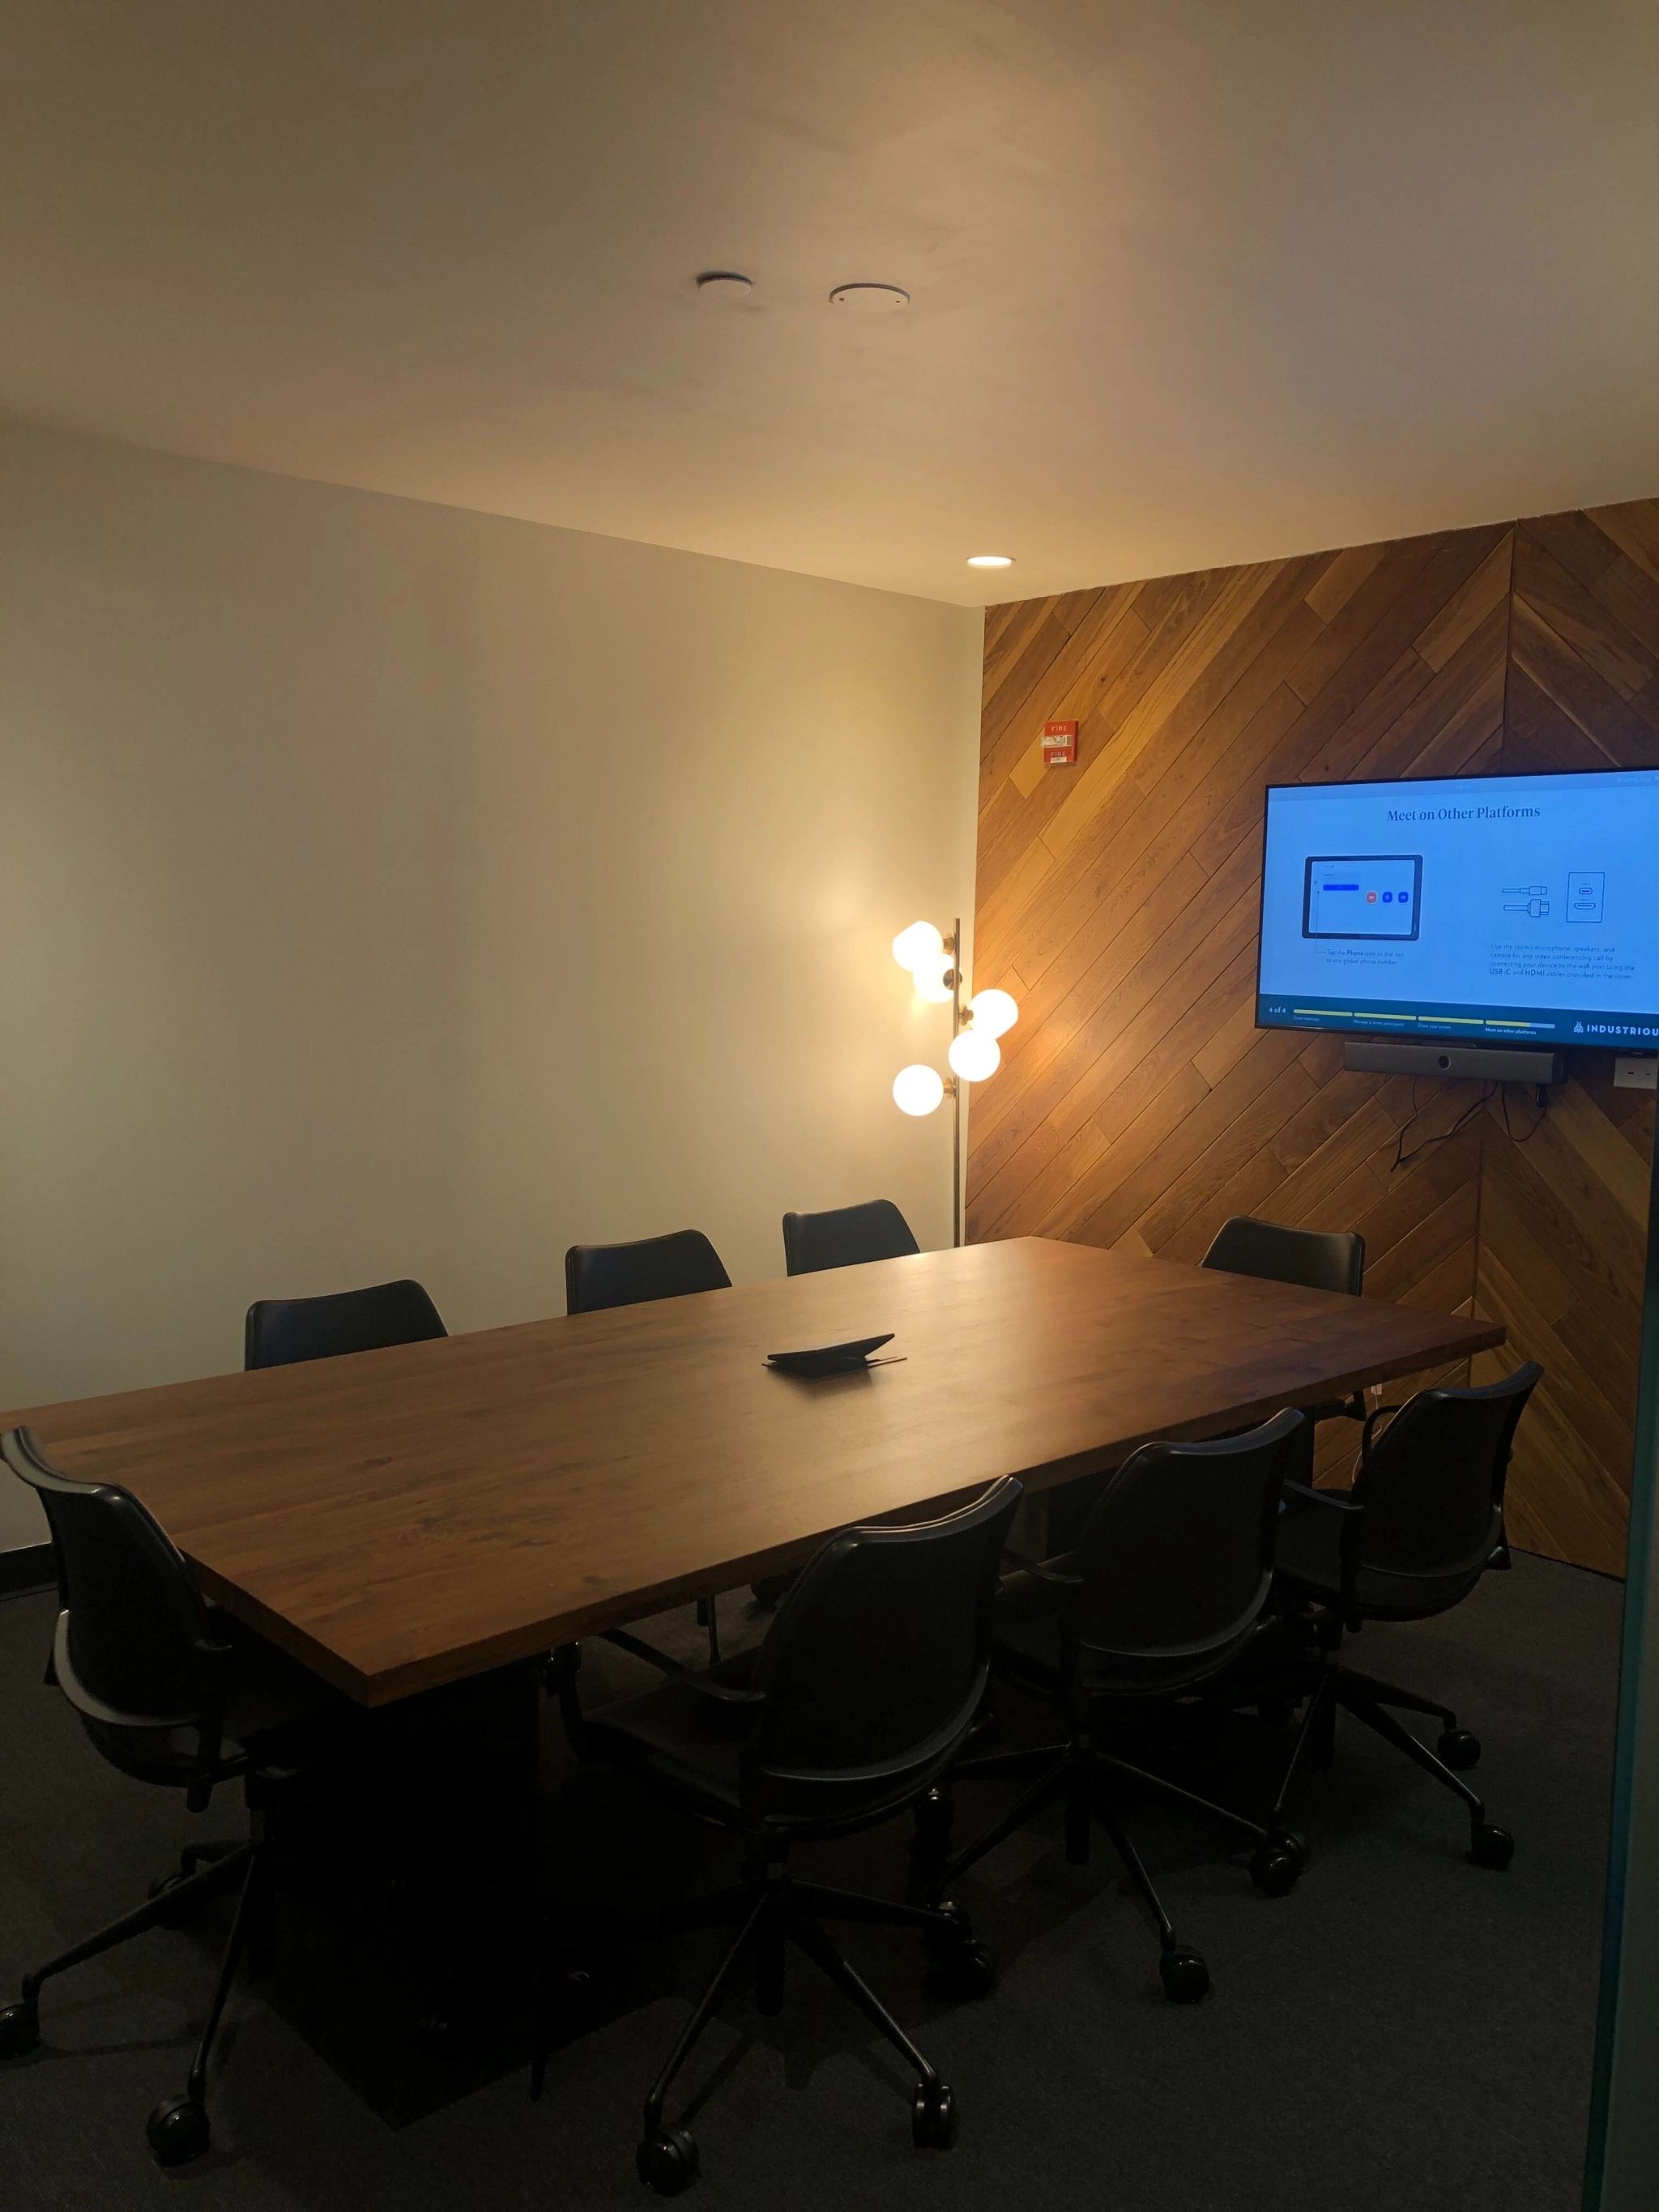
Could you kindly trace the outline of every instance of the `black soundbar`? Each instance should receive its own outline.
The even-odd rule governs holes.
[[[1385,1040],[1351,1040],[1345,1043],[1344,1066],[1349,1071],[1461,1078],[1489,1082],[1511,1081],[1537,1085],[1557,1085],[1565,1079],[1564,1056],[1549,1050],[1495,1046],[1439,1045]]]

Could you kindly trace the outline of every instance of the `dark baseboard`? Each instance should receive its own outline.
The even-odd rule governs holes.
[[[52,1587],[56,1578],[52,1545],[45,1543],[0,1552],[0,1597]]]

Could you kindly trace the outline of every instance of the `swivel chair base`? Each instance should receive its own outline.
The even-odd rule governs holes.
[[[659,2195],[678,2194],[696,2177],[701,2159],[690,2130],[664,2120],[667,2094],[746,1954],[755,1960],[757,2010],[774,2016],[783,2009],[786,1954],[792,1943],[805,1954],[899,2052],[917,2076],[912,2105],[912,2139],[918,2148],[949,2149],[957,2142],[960,2120],[952,2092],[819,1924],[824,1919],[915,1929],[925,1936],[934,1962],[933,1980],[943,1994],[962,1997],[988,1995],[995,1982],[994,1963],[988,1950],[974,1941],[967,1917],[949,1903],[915,1906],[794,1880],[776,1857],[737,1885],[609,1931],[595,1948],[601,1955],[635,1942],[724,1924],[737,1930],[645,2100],[636,2167],[641,2179]],[[586,2027],[592,1984],[585,1966],[572,1966],[562,1978],[565,2028],[573,2033]],[[549,2006],[538,2005],[531,2094],[541,2094],[550,2045]]]
[[[195,1846],[185,1854],[185,1870],[154,1884],[149,1901],[24,1977],[20,1999],[0,2009],[0,2059],[15,2059],[33,2051],[40,2040],[39,2001],[41,1986],[49,1978],[155,1927],[177,1924],[192,1907],[241,1881],[236,1911],[204,2026],[183,2094],[157,2105],[146,2126],[155,2157],[165,2166],[184,2164],[201,2156],[210,2146],[210,2130],[206,2102],[206,2075],[222,2012],[239,1965],[252,1936],[268,1943],[272,1877],[267,1847],[259,1840],[247,1844]]]
[[[975,1757],[960,1761],[951,1771],[950,1782],[1036,1776],[998,1823],[944,1864],[929,1887],[938,1897],[965,1871],[1051,1802],[1065,1798],[1066,1859],[1079,1865],[1089,1863],[1092,1823],[1098,1820],[1157,1925],[1160,1941],[1160,1975],[1167,1997],[1176,2003],[1200,2002],[1211,1987],[1208,1966],[1200,1954],[1182,1942],[1145,1865],[1104,1787],[1113,1774],[1127,1776],[1248,1832],[1256,1839],[1249,1869],[1255,1886],[1268,1895],[1284,1895],[1293,1887],[1308,1859],[1306,1843],[1282,1825],[1264,1826],[1102,1751],[1081,1735],[1068,1742]],[[949,1802],[938,1793],[918,1809],[919,1838],[924,1848],[942,1850],[950,1826]]]
[[[1336,1717],[1339,1709],[1346,1711],[1422,1768],[1463,1802],[1470,1820],[1469,1857],[1474,1863],[1495,1871],[1505,1869],[1514,1858],[1515,1839],[1509,1831],[1488,1820],[1483,1801],[1461,1775],[1478,1764],[1481,1749],[1477,1737],[1459,1727],[1454,1711],[1419,1695],[1348,1667],[1332,1657],[1324,1668],[1305,1709],[1273,1813],[1277,1820],[1304,1752],[1316,1766],[1328,1767],[1334,1759]],[[1423,1714],[1441,1723],[1436,1755],[1394,1717],[1395,1710]]]

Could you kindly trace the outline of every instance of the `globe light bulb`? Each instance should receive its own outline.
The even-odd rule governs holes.
[[[918,996],[929,1004],[945,1004],[952,1000],[951,985],[945,980],[951,969],[950,957],[941,952],[933,957],[924,964],[913,970],[914,987]]]
[[[891,943],[894,957],[901,967],[915,972],[927,967],[930,963],[943,961],[945,949],[942,934],[935,926],[925,921],[916,921],[897,934]]]
[[[994,1036],[974,1028],[963,1030],[950,1045],[948,1057],[951,1066],[958,1076],[970,1081],[984,1080],[996,1071],[1001,1060],[1000,1048]]]
[[[918,1117],[925,1116],[937,1109],[944,1097],[944,1081],[934,1069],[923,1064],[914,1064],[901,1070],[893,1083],[892,1094],[896,1103],[905,1114]]]
[[[1009,994],[1000,989],[988,989],[975,995],[969,1005],[975,1031],[993,1038],[999,1038],[1014,1025],[1018,1018],[1018,1009],[1016,1002]]]

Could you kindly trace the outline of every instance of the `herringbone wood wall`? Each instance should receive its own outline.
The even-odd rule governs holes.
[[[1612,1089],[1604,1056],[1583,1054],[1543,1126],[1519,1093],[1469,1117],[1470,1086],[1346,1073],[1340,1039],[1255,1030],[1253,1010],[1262,790],[1266,783],[1659,760],[1659,501],[1143,582],[992,609],[987,620],[975,983],[1011,988],[1023,1007],[996,1080],[974,1091],[969,1163],[969,1235],[981,1238],[1037,1232],[1195,1261],[1222,1220],[1237,1212],[1365,1234],[1370,1294],[1425,1308],[1466,1310],[1474,1299],[1509,1322],[1515,1352],[1541,1358],[1551,1374],[1513,1476],[1513,1532],[1521,1544],[1606,1569],[1621,1565],[1650,1104]],[[1038,742],[1044,720],[1076,716],[1080,726],[1077,767],[1045,769]]]
[[[1529,1547],[1615,1572],[1623,1567],[1654,1107],[1651,1095],[1613,1089],[1607,1054],[1572,1054],[1571,1076],[1531,1139],[1517,1145],[1494,1119],[1483,1130],[1477,1293],[1478,1309],[1507,1323],[1511,1347],[1541,1362],[1548,1377],[1518,1436],[1512,1480],[1525,1512],[1516,1516],[1516,1538]],[[1503,766],[1509,770],[1659,763],[1659,501],[1529,520],[1516,527]],[[1499,1357],[1476,1361],[1477,1380],[1500,1372]]]

